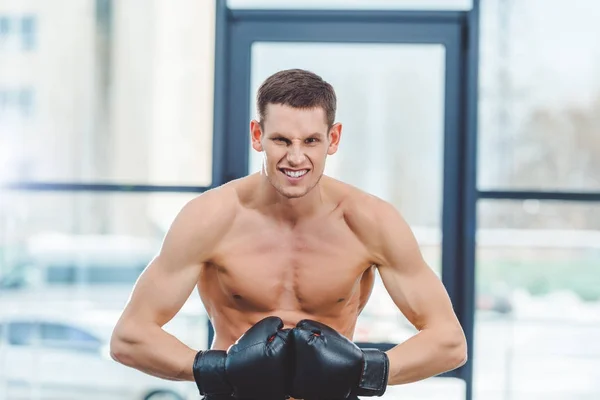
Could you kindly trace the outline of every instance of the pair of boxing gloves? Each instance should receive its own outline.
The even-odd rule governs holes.
[[[361,349],[351,341],[326,325],[312,320],[302,320],[292,329],[283,329],[283,321],[277,317],[267,317],[253,326],[226,351],[220,350],[201,351],[196,354],[193,367],[194,377],[201,396],[229,396],[240,399],[260,399],[279,400],[291,397],[298,399],[345,399],[351,396],[381,396],[385,392],[388,378],[389,360],[384,352],[374,349]]]

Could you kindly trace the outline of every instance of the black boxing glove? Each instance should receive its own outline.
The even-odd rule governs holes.
[[[358,396],[382,396],[386,391],[389,367],[389,359],[384,352],[374,349],[361,350],[356,344],[326,325],[315,321],[307,320],[301,320],[292,331],[291,335],[293,344],[295,361],[295,370],[290,391],[290,395],[295,398],[308,399],[345,399],[351,395]]]
[[[193,366],[194,379],[201,395],[206,396],[228,395],[238,398],[261,399],[285,399],[291,376],[291,353],[287,345],[290,329],[282,329],[283,323],[279,317],[267,317],[254,325],[239,338],[227,351],[217,350],[199,351],[195,358]]]

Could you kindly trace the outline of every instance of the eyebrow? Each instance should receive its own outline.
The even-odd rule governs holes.
[[[310,138],[318,136],[320,137],[325,136],[324,134],[319,132],[315,132],[315,133],[310,134],[305,138]],[[272,135],[273,136],[279,136],[287,138],[288,136],[288,135],[277,132],[273,132]]]

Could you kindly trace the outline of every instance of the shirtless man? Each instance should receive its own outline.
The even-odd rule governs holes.
[[[340,399],[383,395],[387,386],[415,382],[462,366],[466,361],[466,341],[444,286],[424,261],[411,230],[396,209],[387,202],[323,174],[327,156],[336,154],[342,133],[341,123],[335,123],[336,97],[333,88],[316,74],[301,70],[285,70],[270,76],[259,89],[257,99],[259,120],[250,121],[252,148],[264,155],[261,172],[228,183],[200,195],[185,205],[174,220],[158,254],[139,278],[111,339],[111,356],[120,363],[163,379],[195,381],[201,395],[208,399],[227,398],[254,399]],[[379,273],[391,298],[419,333],[386,352],[360,349],[351,341],[359,314],[367,302],[373,286],[375,273]],[[216,332],[210,351],[200,351],[190,348],[161,328],[177,313],[196,287]]]

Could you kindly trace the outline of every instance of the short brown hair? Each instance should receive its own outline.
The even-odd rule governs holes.
[[[262,124],[266,116],[266,109],[268,104],[277,104],[286,105],[295,108],[312,108],[321,107],[325,112],[328,125],[330,127],[334,124],[337,104],[336,94],[332,86],[315,73],[300,69],[288,69],[276,73],[267,78],[260,87],[257,93],[257,109],[260,123]]]

